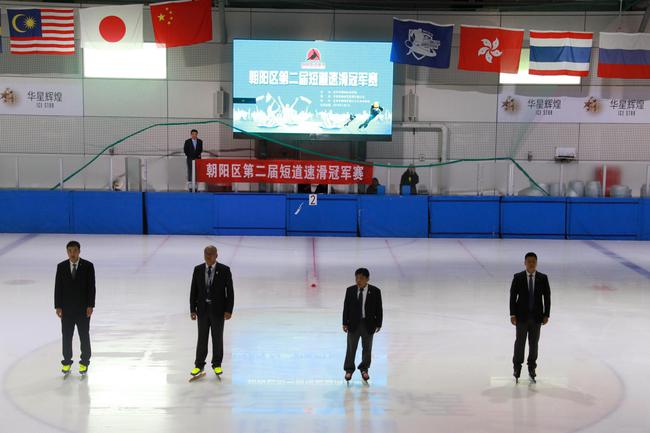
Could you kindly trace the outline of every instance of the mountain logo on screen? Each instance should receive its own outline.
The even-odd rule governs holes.
[[[307,53],[306,61],[320,61],[321,57],[320,51],[319,50],[315,48],[311,48]]]
[[[316,48],[310,48],[306,54],[305,61],[301,65],[301,69],[325,69],[326,66],[324,62],[321,61],[321,55],[320,51]]]

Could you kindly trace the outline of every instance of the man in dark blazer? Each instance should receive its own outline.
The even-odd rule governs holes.
[[[201,139],[198,139],[198,131],[195,129],[191,129],[191,138],[187,139],[184,144],[184,152],[186,156],[187,164],[187,178],[190,185],[188,188],[191,192],[192,170],[192,161],[199,159],[201,159],[201,155],[203,151],[203,143]]]
[[[538,348],[541,326],[547,324],[550,316],[551,300],[550,286],[546,275],[537,271],[537,254],[530,252],[525,255],[525,271],[515,274],[510,288],[510,316],[511,322],[516,328],[516,339],[514,347],[513,365],[514,369],[513,375],[518,381],[524,359],[526,339],[529,343],[529,353],[527,361],[528,369],[531,379],[535,380],[538,354]]]
[[[364,381],[369,381],[368,370],[370,366],[373,336],[382,327],[383,315],[381,292],[379,288],[368,284],[369,278],[369,271],[365,268],[360,268],[355,271],[356,284],[347,288],[344,303],[342,319],[343,331],[347,333],[347,348],[344,366],[346,381],[350,381],[355,370],[355,359],[359,338],[362,342],[362,361],[358,366]]]
[[[80,244],[76,241],[69,241],[66,247],[68,259],[58,264],[55,280],[54,304],[57,316],[61,319],[62,329],[62,350],[63,354],[62,367],[62,372],[66,374],[70,373],[73,355],[72,342],[75,326],[79,335],[81,346],[81,356],[79,368],[80,374],[86,374],[88,369],[91,355],[91,348],[89,330],[90,319],[94,311],[96,290],[95,283],[95,273],[93,264],[89,261],[80,258]]]
[[[410,193],[413,195],[417,194],[417,185],[419,182],[419,177],[417,173],[413,164],[411,164],[408,168],[402,175],[400,181],[400,195],[401,193],[401,186],[410,186]]]
[[[234,303],[234,292],[231,272],[229,267],[217,262],[218,252],[216,247],[210,245],[204,249],[204,257],[205,263],[196,266],[193,272],[190,295],[190,311],[192,320],[197,320],[198,326],[198,338],[196,352],[195,367],[191,373],[193,377],[202,374],[208,352],[208,340],[211,332],[212,338],[212,368],[216,375],[220,376],[223,372],[221,365],[223,357],[223,341],[224,321],[231,319]]]

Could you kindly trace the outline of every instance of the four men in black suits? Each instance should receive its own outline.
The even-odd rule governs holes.
[[[216,375],[222,375],[223,341],[224,321],[231,319],[234,303],[234,290],[231,272],[229,267],[217,262],[218,252],[216,247],[209,245],[204,250],[204,257],[205,263],[195,266],[192,278],[190,294],[190,311],[191,319],[198,322],[198,336],[196,352],[195,367],[191,372],[193,377],[203,373],[205,362],[208,352],[208,343],[209,335],[212,334],[212,368]]]
[[[369,271],[365,268],[360,268],[355,271],[356,284],[347,288],[344,303],[342,322],[343,331],[347,333],[347,350],[344,364],[345,380],[350,381],[355,370],[355,358],[359,340],[360,338],[362,343],[362,360],[358,367],[365,382],[369,379],[368,370],[371,363],[371,356],[373,335],[379,331],[383,322],[383,309],[380,289],[369,284]]]
[[[187,166],[187,177],[189,185],[188,188],[191,192],[192,172],[192,165],[194,160],[201,159],[201,155],[203,151],[203,144],[202,140],[198,138],[198,131],[195,129],[191,129],[191,138],[187,139],[184,143],[184,152],[186,156]]]
[[[234,290],[230,267],[217,262],[218,252],[216,247],[210,245],[204,249],[204,263],[196,266],[193,272],[190,294],[190,317],[198,323],[198,337],[196,350],[195,367],[191,373],[194,377],[202,373],[206,362],[209,336],[212,335],[212,368],[216,375],[222,375],[224,322],[231,318],[234,304]],[[81,347],[80,374],[86,374],[91,356],[89,325],[94,308],[96,294],[94,265],[90,262],[80,258],[80,243],[71,240],[66,246],[68,259],[58,264],[55,281],[55,308],[62,325],[62,371],[66,374],[70,372],[73,361],[72,339],[75,326],[80,336]],[[525,271],[515,274],[510,288],[510,321],[516,328],[516,340],[514,346],[513,366],[515,378],[519,379],[524,358],[526,339],[529,343],[528,368],[530,378],[535,379],[541,326],[548,323],[550,315],[551,297],[547,275],[537,271],[537,254],[530,252],[525,255]],[[369,379],[368,370],[370,366],[373,337],[383,326],[383,309],[380,289],[369,284],[369,271],[365,268],[360,268],[355,271],[356,284],[347,288],[342,317],[342,328],[347,334],[347,349],[344,364],[345,380],[350,381],[354,372],[358,367],[365,382]],[[355,367],[356,352],[360,338],[362,343],[362,362]]]
[[[54,304],[57,316],[61,319],[62,333],[62,350],[63,354],[62,367],[62,372],[67,375],[71,369],[73,353],[72,342],[75,326],[77,329],[81,345],[81,357],[78,371],[82,374],[86,374],[89,365],[91,354],[91,347],[89,331],[90,320],[95,306],[95,298],[96,294],[94,266],[91,262],[80,258],[80,244],[76,241],[69,241],[66,247],[68,259],[58,264],[55,280]]]
[[[548,323],[550,315],[551,299],[550,288],[547,276],[537,270],[537,254],[530,252],[525,255],[525,271],[515,274],[510,289],[510,321],[516,328],[516,340],[514,346],[513,366],[514,370],[513,375],[518,381],[524,359],[526,339],[529,343],[529,352],[527,364],[530,377],[534,380],[536,375],[538,348],[541,326]]]

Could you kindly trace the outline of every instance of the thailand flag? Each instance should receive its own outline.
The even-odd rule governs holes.
[[[650,78],[650,34],[646,33],[608,33],[600,32],[599,49],[598,77],[609,78],[638,79],[646,79]]]
[[[591,53],[593,42],[593,33],[587,32],[576,32],[540,31],[530,30],[530,56],[529,75],[554,75],[587,76],[589,72]]]

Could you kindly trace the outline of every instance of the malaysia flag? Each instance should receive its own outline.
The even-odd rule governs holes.
[[[75,53],[74,14],[74,9],[32,8],[28,9],[7,9],[10,32],[10,53],[15,54],[39,54],[70,55]]]

